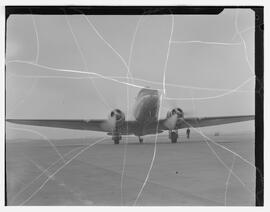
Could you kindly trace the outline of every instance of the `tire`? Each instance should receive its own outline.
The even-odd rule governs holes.
[[[119,139],[114,139],[114,144],[119,144]]]
[[[177,143],[177,141],[178,135],[174,132],[172,132],[171,135],[171,143]]]

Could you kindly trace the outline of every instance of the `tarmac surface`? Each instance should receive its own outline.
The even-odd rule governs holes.
[[[166,206],[207,206],[224,205],[255,206],[255,200],[254,136],[254,134],[248,134],[209,136],[215,143],[210,141],[206,142],[203,136],[192,134],[189,140],[182,135],[179,142],[175,144],[170,143],[167,136],[159,135],[155,143],[155,136],[144,137],[144,144],[139,144],[137,137],[129,137],[126,144],[124,138],[119,145],[114,145],[112,140],[108,138],[95,144],[100,138],[57,140],[32,140],[22,139],[6,141],[6,192],[8,205],[113,205],[117,206],[121,205]]]

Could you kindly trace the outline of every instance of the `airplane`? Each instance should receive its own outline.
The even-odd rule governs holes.
[[[84,120],[52,119],[5,119],[9,122],[18,124],[39,126],[48,127],[72,129],[79,130],[98,131],[105,132],[112,137],[114,144],[119,144],[119,142],[122,138],[122,135],[134,135],[138,137],[140,143],[144,143],[142,136],[152,134],[161,133],[168,130],[170,142],[173,143],[177,143],[179,129],[221,125],[230,123],[254,120],[255,116],[254,115],[236,116],[205,117],[199,118],[185,118],[183,110],[179,108],[175,108],[167,112],[166,118],[160,119],[158,121],[160,102],[160,94],[157,90],[146,87],[140,90],[137,96],[133,113],[135,120],[125,120],[125,114],[119,109],[115,109],[111,111],[107,119]]]

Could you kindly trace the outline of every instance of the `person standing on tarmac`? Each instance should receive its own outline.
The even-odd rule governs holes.
[[[190,129],[188,128],[186,132],[187,137],[189,140],[190,136]]]

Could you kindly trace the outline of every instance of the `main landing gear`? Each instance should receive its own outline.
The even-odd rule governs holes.
[[[170,130],[169,133],[169,138],[171,141],[171,143],[177,143],[178,135],[178,130]]]
[[[122,136],[118,133],[114,133],[112,137],[112,139],[114,142],[114,144],[119,144],[119,142],[122,138]]]
[[[138,137],[139,139],[140,144],[143,143],[143,138],[141,138],[140,136]]]

